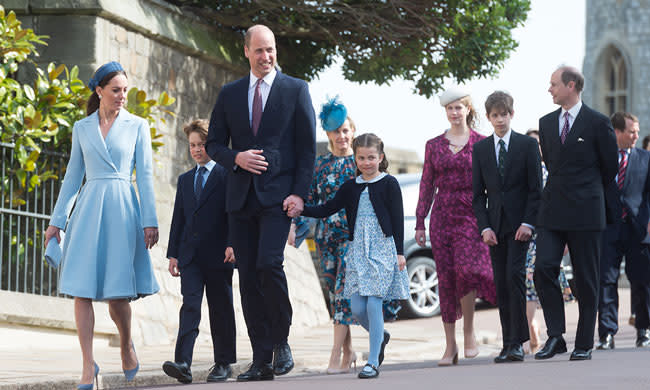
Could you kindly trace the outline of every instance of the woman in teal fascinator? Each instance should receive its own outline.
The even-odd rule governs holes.
[[[329,307],[334,325],[333,345],[327,370],[327,374],[338,374],[350,371],[352,364],[356,364],[356,353],[352,350],[349,324],[354,324],[349,299],[343,298],[343,292],[345,281],[345,266],[344,257],[348,249],[348,227],[344,209],[331,217],[317,220],[314,237],[320,262],[321,277],[325,280],[329,294]],[[321,125],[328,138],[330,151],[324,155],[317,157],[311,188],[305,203],[311,205],[321,204],[334,197],[335,193],[344,182],[355,177],[356,167],[353,154],[352,143],[356,129],[354,123],[347,113],[347,109],[337,96],[328,100],[322,105],[319,117]],[[310,222],[315,220],[305,217],[294,219],[289,236],[289,244],[298,246],[308,233]]]

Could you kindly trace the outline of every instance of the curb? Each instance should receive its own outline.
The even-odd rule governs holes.
[[[128,383],[123,374],[112,372],[98,375],[99,389],[120,389],[138,387],[152,386],[174,384],[180,384],[177,380],[166,375],[161,369],[159,370],[140,370],[134,381]],[[59,380],[36,382],[29,383],[0,385],[0,390],[64,390],[75,389],[78,383],[76,380],[64,379]],[[205,383],[205,380],[212,366],[200,366],[194,368],[192,371],[194,383]],[[231,364],[232,372],[231,378],[235,378],[240,374],[247,370],[252,361],[247,360]]]

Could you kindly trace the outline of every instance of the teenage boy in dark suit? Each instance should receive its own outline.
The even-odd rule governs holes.
[[[201,307],[204,290],[207,298],[215,364],[208,375],[207,382],[225,381],[231,374],[230,364],[236,362],[235,345],[235,324],[232,291],[233,264],[235,260],[233,250],[228,243],[228,218],[225,210],[226,188],[226,170],[210,159],[205,150],[205,144],[208,132],[208,121],[196,120],[183,127],[188,138],[191,155],[197,166],[179,176],[168,247],[169,271],[172,276],[181,278],[181,292],[183,296],[183,304],[180,310],[179,329],[175,351],[175,362],[167,361],[162,365],[165,373],[183,383],[192,383],[191,367],[193,350],[201,317]]]
[[[525,262],[530,239],[532,235],[539,205],[542,186],[541,157],[535,139],[512,131],[509,125],[514,114],[512,97],[504,92],[496,91],[487,98],[485,105],[488,119],[494,128],[494,134],[475,144],[473,151],[473,207],[482,239],[490,248],[503,340],[503,348],[494,361],[498,363],[524,361],[524,354],[522,344],[529,339],[526,314]]]

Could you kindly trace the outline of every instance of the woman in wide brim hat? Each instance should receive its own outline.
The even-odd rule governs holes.
[[[88,102],[87,117],[76,122],[72,134],[72,147],[63,183],[45,235],[45,245],[54,237],[60,241],[59,230],[66,229],[61,265],[62,269],[58,286],[60,293],[74,297],[75,318],[83,359],[83,370],[79,389],[91,389],[100,368],[94,360],[92,347],[94,322],[93,301],[107,301],[110,315],[119,330],[122,365],[127,381],[133,380],[139,368],[131,333],[131,313],[130,300],[156,293],[159,289],[153,270],[148,250],[158,242],[157,219],[154,200],[152,154],[149,124],[143,119],[133,115],[124,109],[128,85],[126,74],[118,62],[110,62],[99,68],[89,83],[92,94]],[[133,169],[137,169],[138,197],[132,183]]]
[[[440,104],[444,107],[451,127],[441,135],[426,142],[425,157],[416,216],[416,241],[423,248],[426,244],[426,230],[424,222],[430,211],[430,241],[437,272],[441,313],[446,339],[446,348],[439,365],[457,364],[458,350],[455,333],[455,321],[464,318],[464,357],[469,358],[477,356],[479,351],[474,328],[474,308],[476,296],[495,304],[496,294],[488,248],[480,239],[476,220],[472,207],[472,155],[473,145],[484,137],[472,129],[477,115],[473,107],[469,91],[461,87],[454,87],[446,90],[440,97]]]

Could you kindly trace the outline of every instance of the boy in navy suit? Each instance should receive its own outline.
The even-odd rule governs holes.
[[[181,278],[181,291],[183,302],[180,312],[179,329],[175,351],[175,362],[168,361],[163,364],[163,372],[183,383],[192,383],[191,367],[193,350],[201,317],[201,306],[204,289],[207,298],[215,363],[207,378],[208,382],[224,381],[231,375],[230,364],[236,362],[235,345],[235,324],[232,291],[233,264],[235,260],[233,250],[228,243],[228,226],[225,208],[226,172],[224,168],[210,159],[205,150],[205,144],[208,132],[208,123],[204,120],[196,120],[184,126],[184,131],[188,138],[191,155],[197,166],[179,176],[168,246],[169,271],[172,276]]]
[[[512,96],[504,92],[496,91],[488,97],[485,104],[488,119],[494,128],[494,134],[475,144],[473,151],[473,206],[482,239],[490,248],[503,340],[503,349],[495,359],[496,363],[524,361],[524,353],[522,345],[529,337],[526,314],[526,289],[525,285],[526,267],[526,255],[537,215],[542,187],[541,159],[537,142],[531,137],[516,133],[510,129],[511,119],[514,113]]]

